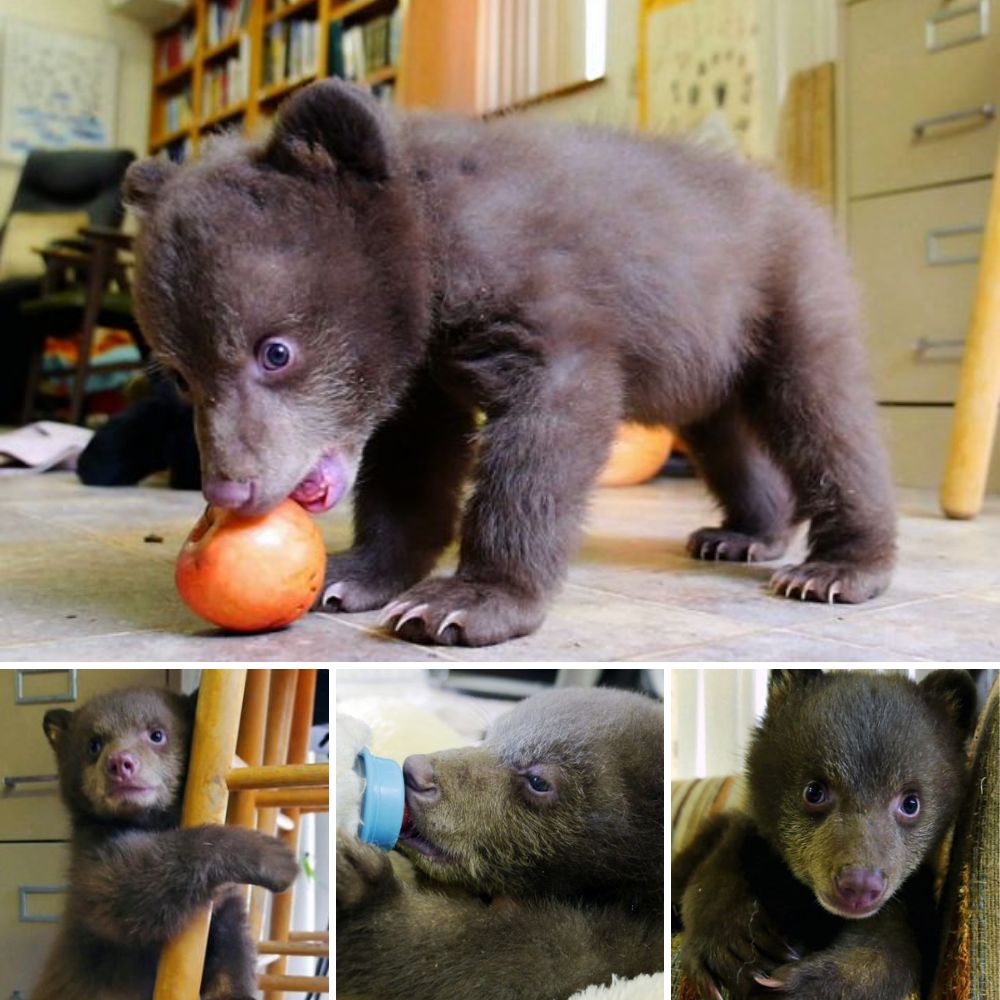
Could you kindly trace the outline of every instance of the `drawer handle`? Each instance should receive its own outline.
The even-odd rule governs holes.
[[[67,892],[68,887],[64,885],[42,885],[36,886],[27,885],[18,887],[19,909],[19,921],[23,923],[59,923],[59,916],[31,914],[28,910],[28,896],[33,895],[40,895],[63,894]]]
[[[996,106],[991,103],[985,103],[979,106],[969,109],[950,113],[925,119],[914,123],[912,127],[913,134],[915,139],[922,139],[926,133],[930,129],[963,121],[969,119],[980,118],[984,121],[992,121],[996,116]]]
[[[21,705],[34,704],[44,704],[60,702],[75,702],[78,696],[77,670],[73,668],[51,669],[25,669],[15,670],[15,704]],[[28,675],[55,675],[64,673],[67,682],[65,691],[44,695],[29,695],[25,693],[25,680]]]
[[[968,5],[940,11],[927,18],[925,25],[925,43],[927,51],[936,52],[977,41],[989,35],[989,22],[990,0],[979,0]],[[937,32],[939,24],[978,13],[979,17],[978,29],[974,32],[945,41],[938,41]]]
[[[20,784],[57,782],[59,780],[58,775],[15,775],[13,776],[3,776],[2,781],[4,789],[13,789]]]
[[[921,337],[914,342],[913,349],[915,359],[919,361],[926,359],[934,352],[940,351],[957,352],[957,355],[936,359],[944,361],[960,360],[965,344],[964,338],[946,338],[936,339]]]
[[[984,225],[978,224],[961,226],[939,228],[928,232],[926,240],[926,262],[932,266],[943,266],[976,263],[981,259],[979,253],[960,255],[949,255],[943,252],[938,241],[951,237],[984,233]]]

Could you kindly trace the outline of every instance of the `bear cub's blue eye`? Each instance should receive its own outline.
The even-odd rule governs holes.
[[[920,801],[918,796],[914,793],[909,793],[901,800],[900,809],[907,817],[914,817],[920,812]]]
[[[152,742],[158,744],[164,743],[166,739],[166,735],[162,729],[154,729],[149,732],[149,737]]]
[[[258,353],[261,366],[268,371],[280,370],[288,365],[292,358],[292,351],[290,346],[282,340],[274,338],[265,341],[261,346]]]
[[[537,774],[530,774],[525,777],[527,777],[527,781],[532,790],[539,793],[548,792],[553,787]]]
[[[103,746],[103,742],[100,738],[95,736],[90,739],[88,745],[88,752],[95,757],[99,754]]]

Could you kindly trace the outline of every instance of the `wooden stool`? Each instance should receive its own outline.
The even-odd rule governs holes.
[[[981,258],[977,292],[963,359],[947,466],[940,497],[941,506],[948,517],[965,519],[975,517],[982,507],[1000,406],[1000,150],[998,153]]]
[[[292,827],[277,834],[297,853],[300,817],[306,812],[329,811],[329,765],[305,763],[316,682],[316,670],[210,669],[202,673],[181,826],[229,822],[275,834],[279,809],[284,808]],[[284,990],[329,992],[329,977],[285,975],[287,955],[328,955],[329,932],[289,932],[292,900],[290,891],[274,896],[268,940],[258,945],[259,954],[277,956],[259,981],[267,1000],[280,1000]],[[198,1000],[211,914],[209,905],[163,950],[153,1000]],[[252,898],[251,927],[258,938],[264,915],[262,889]],[[245,766],[232,768],[238,746]]]

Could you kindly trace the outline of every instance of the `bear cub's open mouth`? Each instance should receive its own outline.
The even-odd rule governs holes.
[[[439,863],[448,863],[451,859],[444,850],[430,841],[417,831],[409,808],[407,805],[404,810],[403,823],[396,846],[404,848],[410,848],[429,860]]]
[[[320,458],[310,472],[304,477],[290,494],[291,498],[311,513],[320,513],[330,509],[337,504],[346,492],[350,482],[350,475],[347,464],[339,450],[334,450]]]

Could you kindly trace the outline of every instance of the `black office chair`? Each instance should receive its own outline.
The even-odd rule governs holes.
[[[121,198],[121,185],[126,169],[136,156],[124,149],[100,150],[33,150],[28,154],[11,206],[11,212],[58,213],[85,211],[95,232],[118,231],[124,214]],[[75,297],[67,297],[55,308],[22,309],[29,301],[42,299],[44,278],[14,278],[0,283],[0,333],[5,361],[0,367],[0,422],[30,419],[34,392],[31,379],[40,364],[45,336],[67,334],[83,328],[87,285],[81,284]],[[93,235],[67,234],[66,239],[57,241],[57,248],[68,253],[94,255],[96,244]],[[126,318],[132,313],[126,296],[115,304],[126,311],[96,316],[101,325],[131,327]],[[51,287],[56,262],[46,261],[48,282]],[[74,397],[82,404],[83,384],[74,386]],[[74,262],[82,274],[86,261],[78,258]],[[0,227],[0,241],[7,226]]]

